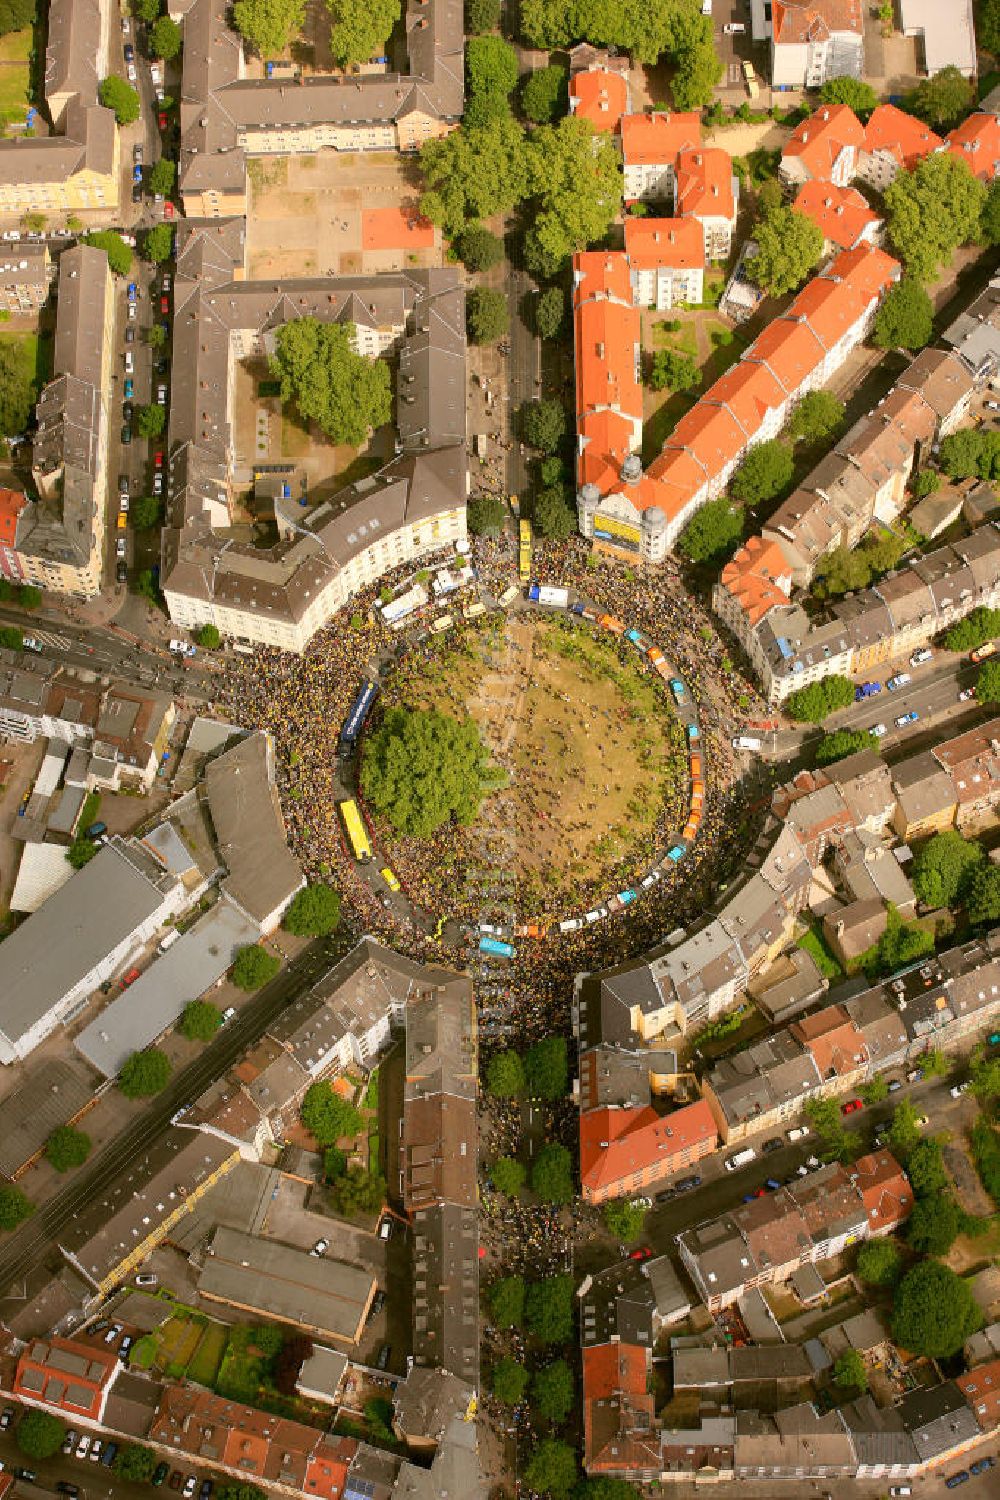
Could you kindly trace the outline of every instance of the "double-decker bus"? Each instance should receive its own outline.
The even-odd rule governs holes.
[[[355,800],[350,799],[339,802],[338,808],[350,849],[358,863],[372,859],[373,851],[368,833]]]
[[[529,582],[531,574],[532,552],[532,532],[530,522],[522,518],[519,522],[519,577],[522,583]]]

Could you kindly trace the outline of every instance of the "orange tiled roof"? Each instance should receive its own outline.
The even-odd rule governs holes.
[[[705,262],[704,237],[700,224],[694,217],[660,218],[629,218],[624,221],[625,247],[630,268],[650,270],[665,267],[680,269],[702,268]]]
[[[707,1102],[701,1100],[661,1117],[649,1106],[621,1109],[605,1108],[583,1112],[580,1118],[581,1183],[593,1189],[603,1188],[659,1163],[664,1163],[664,1176],[672,1170],[668,1164],[673,1157],[707,1141],[716,1142],[718,1135],[715,1121]]]
[[[660,111],[649,114],[624,115],[621,120],[621,134],[623,158],[626,165],[642,165],[673,164],[681,151],[697,146],[701,141],[701,118],[698,112],[673,112]]]
[[[984,1431],[993,1430],[1000,1421],[1000,1358],[978,1366],[964,1375],[956,1377],[956,1383],[971,1408]]]
[[[17,523],[21,513],[28,502],[24,493],[7,488],[0,488],[0,542],[10,547],[15,547]]]
[[[791,1035],[800,1040],[810,1053],[823,1080],[845,1076],[856,1070],[868,1061],[868,1050],[861,1033],[841,1005],[833,1005],[792,1024],[789,1029]]]
[[[17,1363],[12,1394],[47,1405],[69,1416],[80,1415],[96,1421],[102,1416],[107,1393],[118,1369],[117,1353],[81,1341],[53,1337],[33,1340],[24,1351]],[[67,1360],[72,1362],[73,1368],[67,1368]]]
[[[575,101],[574,113],[580,118],[588,120],[597,131],[612,132],[616,130],[622,117],[628,109],[628,85],[626,77],[619,73],[599,68],[576,73],[570,81],[569,92],[571,101]]]
[[[889,154],[907,170],[911,170],[922,158],[936,150],[942,145],[942,139],[916,118],[891,104],[882,104],[874,110],[864,130],[863,150],[873,154],[877,152]]]
[[[797,127],[783,149],[782,156],[800,159],[812,176],[818,179],[828,179],[842,150],[848,146],[861,147],[864,139],[863,128],[851,109],[844,105],[824,105]]]
[[[743,358],[748,361],[764,363],[786,392],[790,394],[796,391],[821,362],[825,350],[815,332],[803,321],[796,321],[793,315],[797,304],[793,304],[787,316],[772,323],[765,328]]]
[[[722,569],[720,584],[740,604],[751,626],[756,626],[771,608],[787,604],[791,590],[791,581],[787,562],[780,544],[757,536],[750,539]]]
[[[666,447],[683,449],[690,453],[699,465],[705,478],[715,476],[745,447],[745,435],[733,416],[726,408],[707,401],[700,401],[682,417],[667,440]]]
[[[1000,121],[992,114],[978,112],[971,115],[950,134],[946,144],[949,152],[962,157],[967,163],[974,176],[987,183],[991,182],[1000,170]]]
[[[791,44],[826,40],[835,32],[853,32],[862,35],[863,27],[861,0],[773,0],[772,15],[773,40],[777,44]]]
[[[579,253],[574,258],[574,278],[573,303],[575,308],[591,298],[600,298],[620,301],[628,306],[632,305],[632,292],[627,257],[620,252],[588,251]]]
[[[703,399],[707,403],[724,404],[749,439],[760,430],[769,410],[779,407],[784,399],[784,392],[768,369],[764,365],[743,359],[737,362],[714,383]]]
[[[857,189],[840,187],[832,183],[811,180],[801,187],[794,201],[793,208],[807,217],[820,228],[826,240],[843,249],[850,249],[870,227],[882,223]]]
[[[616,1472],[647,1469],[658,1462],[659,1437],[654,1420],[654,1396],[647,1392],[647,1350],[639,1345],[616,1342],[584,1348],[582,1358],[584,1409],[584,1465],[590,1474],[611,1468]]]
[[[890,1152],[882,1150],[858,1158],[854,1166],[867,1215],[870,1234],[894,1227],[908,1218],[913,1208],[913,1193],[905,1173]]]
[[[632,452],[633,424],[626,417],[611,411],[585,412],[577,421],[577,431],[579,444],[578,475],[579,484],[593,483],[605,495],[617,484],[624,459]]]
[[[607,406],[641,420],[643,409],[642,389],[639,380],[640,315],[637,309],[612,302],[591,300],[577,307],[575,318],[575,349],[577,384],[577,414]]]
[[[731,221],[735,215],[735,199],[733,189],[732,160],[728,152],[716,147],[683,151],[678,155],[676,170],[676,205],[678,214],[704,218],[722,218]]]

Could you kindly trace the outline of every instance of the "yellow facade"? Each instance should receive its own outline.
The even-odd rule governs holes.
[[[0,213],[6,214],[70,212],[99,209],[118,210],[120,197],[120,155],[118,135],[116,131],[113,168],[110,174],[99,173],[89,168],[76,172],[65,178],[48,182],[0,182]]]

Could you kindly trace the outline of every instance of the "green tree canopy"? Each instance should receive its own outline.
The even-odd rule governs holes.
[[[413,710],[397,707],[386,712],[379,727],[365,739],[361,771],[362,792],[379,814],[386,817],[398,832],[425,839],[453,820],[463,826],[473,823],[484,798],[504,784],[506,774],[492,763],[475,721],[468,716],[462,721],[435,710]]]
[[[247,1482],[230,1482],[219,1485],[216,1491],[217,1500],[267,1500],[267,1494],[261,1487]]]
[[[909,485],[910,491],[915,500],[920,500],[937,491],[941,483],[940,475],[933,470],[923,469],[912,472]]]
[[[152,1449],[142,1444],[130,1443],[123,1446],[115,1456],[113,1466],[115,1474],[126,1481],[137,1483],[147,1483],[151,1480],[159,1461],[158,1454]]]
[[[825,104],[844,104],[859,116],[868,115],[876,108],[879,102],[877,94],[871,86],[860,79],[847,75],[841,75],[827,80],[820,89],[820,101]]]
[[[529,1373],[522,1363],[510,1357],[505,1357],[500,1359],[493,1368],[492,1377],[492,1390],[495,1397],[504,1404],[511,1406],[516,1405],[524,1399],[529,1381]]]
[[[98,230],[82,236],[82,242],[96,248],[106,251],[110,268],[113,273],[122,276],[129,274],[132,264],[132,251],[118,232],[113,230]]]
[[[276,351],[269,361],[271,373],[280,380],[282,400],[294,401],[303,419],[314,421],[334,444],[362,445],[372,431],[390,421],[392,404],[389,370],[386,362],[356,354],[351,347],[354,325],[328,323],[306,316],[282,325],[276,335]]]
[[[208,650],[216,650],[221,643],[221,635],[217,627],[212,624],[205,624],[196,632],[196,643],[202,648]]]
[[[627,1244],[638,1238],[642,1231],[647,1211],[643,1204],[626,1199],[617,1199],[607,1203],[603,1210],[604,1223],[609,1232],[621,1241]]]
[[[401,0],[326,0],[333,19],[330,37],[330,49],[335,61],[344,67],[365,62],[382,53],[386,43],[401,14]]]
[[[146,230],[142,242],[142,253],[147,260],[156,263],[161,263],[169,260],[173,252],[173,229],[169,224],[161,223],[153,226]]]
[[[126,80],[117,75],[110,75],[100,82],[98,93],[100,103],[113,111],[119,126],[126,126],[132,124],[139,118],[141,107],[139,95]]]
[[[542,339],[555,339],[562,333],[566,318],[566,300],[564,291],[558,286],[552,286],[538,293],[534,311],[534,322],[536,331]]]
[[[1000,866],[988,865],[979,870],[971,880],[965,899],[966,911],[970,921],[975,925],[986,925],[1000,921]]]
[[[749,450],[730,482],[730,492],[737,499],[751,506],[762,503],[774,497],[790,483],[794,470],[792,451],[788,444],[778,439],[771,439],[757,444]]]
[[[970,880],[986,858],[981,844],[966,839],[955,830],[949,829],[935,834],[918,848],[914,860],[911,875],[913,887],[920,901],[927,907],[950,907],[960,900]]]
[[[554,540],[564,540],[574,533],[577,525],[576,513],[567,502],[565,487],[561,485],[544,487],[536,495],[532,504],[532,520],[539,535]]]
[[[206,1043],[214,1038],[222,1023],[222,1015],[219,1007],[209,1001],[195,1000],[187,1003],[182,1013],[179,1025],[180,1032],[188,1040]]]
[[[0,7],[0,36],[24,29],[35,21],[37,14],[36,0],[2,0]]]
[[[850,755],[866,749],[877,750],[879,745],[878,739],[868,731],[860,730],[839,729],[824,736],[817,746],[816,753],[816,765],[821,766],[832,764]]]
[[[524,403],[518,412],[518,421],[521,434],[528,445],[544,453],[554,453],[561,443],[567,431],[567,413],[563,404],[554,398]]]
[[[906,1237],[912,1248],[921,1254],[936,1256],[945,1255],[959,1234],[961,1226],[961,1215],[954,1198],[948,1193],[943,1193],[933,1198],[924,1198],[915,1203],[906,1228]]]
[[[604,238],[620,210],[623,188],[621,160],[611,139],[606,133],[595,133],[589,122],[570,114],[555,124],[536,128],[528,144],[529,182],[538,204],[525,240],[525,258],[530,270],[546,278],[555,276],[573,253]]]
[[[849,1397],[854,1398],[863,1394],[867,1389],[867,1376],[865,1364],[861,1355],[855,1349],[847,1349],[838,1357],[833,1366],[832,1377],[834,1384]]]
[[[757,251],[752,255],[748,253],[745,262],[746,275],[771,296],[779,297],[797,289],[820,260],[823,247],[823,232],[813,221],[792,208],[782,206],[767,212],[754,227],[753,236]]]
[[[149,36],[149,46],[151,55],[169,61],[176,57],[180,52],[182,43],[181,27],[167,15],[161,15],[155,22],[151,28]]]
[[[830,714],[854,703],[854,682],[840,674],[833,674],[792,693],[785,701],[785,712],[793,719],[799,722],[820,723]]]
[[[569,1203],[573,1197],[574,1189],[571,1158],[567,1148],[556,1142],[550,1142],[541,1147],[534,1159],[531,1172],[531,1186],[541,1200],[559,1206]]]
[[[976,699],[982,705],[1000,702],[1000,661],[994,658],[983,663],[978,672],[976,682]]]
[[[701,383],[701,372],[695,360],[690,355],[668,348],[656,351],[651,362],[648,380],[650,387],[657,391],[668,388],[676,392],[683,392],[694,389]]]
[[[887,910],[887,923],[885,931],[875,946],[862,956],[857,966],[864,969],[867,976],[872,980],[891,974],[934,951],[934,940],[933,933],[913,922],[904,922],[895,906],[890,904]]]
[[[495,30],[499,25],[502,6],[501,0],[466,0],[465,11],[466,32],[470,35],[480,35]]]
[[[980,46],[996,56],[1000,55],[1000,0],[980,0],[976,15],[976,37]]]
[[[892,1116],[889,1132],[889,1145],[893,1154],[905,1165],[913,1151],[920,1141],[920,1128],[917,1123],[918,1115],[915,1107],[909,1099],[903,1099],[896,1107]]]
[[[942,439],[938,459],[941,468],[948,477],[957,480],[975,476],[985,480],[1000,479],[1000,432],[993,429],[966,428],[949,434]]]
[[[385,1179],[379,1172],[367,1171],[362,1166],[352,1165],[331,1187],[331,1200],[337,1212],[349,1217],[371,1215],[380,1211],[386,1200],[387,1187]]]
[[[339,893],[326,883],[308,884],[296,894],[283,916],[282,926],[293,935],[304,936],[325,936],[337,929],[340,920],[341,900]]]
[[[498,1280],[489,1288],[488,1299],[493,1319],[500,1328],[520,1327],[524,1320],[525,1312],[526,1289],[523,1277],[519,1275],[512,1275]]]
[[[161,156],[154,161],[149,169],[147,183],[148,189],[151,193],[167,196],[174,190],[177,169],[176,164],[171,158]]]
[[[503,291],[487,287],[474,287],[466,295],[466,313],[467,329],[470,339],[477,344],[494,343],[509,331],[510,323],[507,299]]]
[[[573,1335],[573,1278],[568,1275],[555,1275],[530,1284],[526,1289],[524,1311],[525,1321],[528,1331],[544,1343],[555,1344],[566,1343]]]
[[[127,1059],[120,1072],[118,1082],[121,1092],[131,1099],[149,1097],[158,1093],[166,1086],[171,1074],[171,1065],[166,1053],[154,1046],[134,1053]]]
[[[568,1064],[566,1040],[564,1036],[556,1035],[541,1039],[529,1048],[524,1059],[526,1079],[529,1093],[534,1097],[552,1101],[562,1098],[568,1090]]]
[[[135,416],[135,424],[139,435],[144,438],[150,439],[158,437],[163,433],[166,423],[166,411],[164,406],[156,403],[140,406],[137,410]]]
[[[924,287],[912,277],[905,277],[891,288],[880,306],[875,319],[872,341],[876,346],[885,349],[900,348],[910,350],[922,349],[931,340],[933,333],[933,305]]]
[[[163,511],[163,503],[159,496],[148,495],[143,496],[132,502],[130,510],[130,519],[134,528],[138,530],[147,530],[160,525],[162,521]]]
[[[503,259],[504,249],[503,241],[482,224],[473,223],[466,226],[455,238],[455,249],[461,261],[470,272],[481,273],[489,270]]]
[[[14,1434],[17,1446],[26,1457],[35,1460],[45,1460],[55,1455],[61,1447],[66,1431],[65,1424],[52,1413],[36,1409],[30,1409],[25,1411],[17,1425]]]
[[[981,1326],[982,1318],[968,1284],[942,1264],[929,1259],[914,1267],[903,1279],[895,1296],[892,1329],[893,1340],[910,1353],[937,1359],[946,1359],[957,1352],[969,1336]]]
[[[949,131],[971,111],[975,101],[975,84],[964,76],[955,66],[949,65],[932,76],[922,80],[906,101],[908,111],[924,121],[936,131]]]
[[[953,154],[942,152],[925,157],[912,172],[900,172],[886,191],[885,198],[889,236],[910,277],[924,282],[933,280],[940,269],[948,264],[957,246],[977,236],[986,188],[973,176],[967,162]]]
[[[468,530],[475,536],[498,537],[503,530],[507,515],[507,507],[500,497],[488,494],[475,496],[469,501],[467,509],[467,520]]]
[[[427,142],[421,149],[420,158],[426,189],[421,201],[421,212],[451,236],[459,235],[468,220],[482,220],[511,210],[527,196],[529,183],[528,156],[523,128],[508,115],[479,127],[465,125],[442,138]]]
[[[795,408],[789,426],[789,434],[793,440],[804,440],[811,443],[818,442],[831,437],[843,423],[845,414],[845,404],[830,392],[822,390],[808,392]]]
[[[717,567],[729,558],[742,540],[744,527],[744,513],[742,507],[732,502],[724,495],[700,507],[684,529],[678,541],[678,550],[692,562]]]
[[[969,651],[1000,635],[1000,609],[991,609],[984,607],[977,607],[945,632],[942,643],[948,650],[962,652]]]
[[[518,84],[518,65],[516,53],[511,45],[501,37],[493,35],[472,36],[466,43],[465,58],[467,84],[470,95],[499,95],[507,99]]]
[[[1000,245],[1000,180],[994,180],[988,185],[980,219],[980,240],[989,247]]]
[[[335,1146],[329,1146],[323,1152],[323,1158],[324,1178],[328,1185],[335,1182],[345,1174],[347,1166],[347,1157],[345,1153]]]
[[[566,1361],[559,1359],[539,1368],[531,1380],[531,1403],[537,1414],[544,1419],[557,1424],[565,1420],[574,1406],[574,1381],[572,1369]]]
[[[937,1138],[921,1136],[912,1147],[907,1162],[907,1172],[916,1198],[933,1198],[945,1192],[949,1185],[944,1163],[942,1144]]]
[[[249,992],[261,987],[275,977],[281,966],[280,959],[257,943],[240,949],[230,971],[231,980],[239,988]]]
[[[353,1138],[362,1126],[362,1116],[354,1105],[337,1093],[329,1082],[321,1080],[311,1084],[304,1097],[301,1109],[302,1122],[321,1146],[333,1146],[342,1138]]]
[[[66,1124],[56,1128],[48,1138],[45,1147],[45,1157],[57,1171],[62,1172],[78,1167],[86,1161],[91,1149],[91,1138],[85,1133]]]
[[[902,1262],[901,1252],[895,1241],[890,1238],[871,1240],[862,1246],[858,1253],[857,1266],[858,1275],[863,1282],[871,1285],[886,1286],[894,1284],[900,1273]]]
[[[291,37],[301,31],[305,10],[304,0],[236,0],[233,10],[234,25],[247,43],[263,57],[284,53]]]
[[[497,1098],[513,1098],[525,1091],[526,1083],[524,1067],[520,1056],[514,1051],[508,1049],[495,1054],[491,1057],[486,1070],[486,1085],[488,1092]]]
[[[565,114],[568,107],[568,69],[559,65],[549,65],[528,75],[521,91],[521,107],[526,118],[537,124],[549,124],[559,115]]]
[[[489,1167],[489,1174],[495,1190],[513,1198],[517,1197],[525,1183],[526,1173],[524,1166],[513,1157],[503,1156],[496,1159]]]
[[[23,584],[18,587],[16,597],[18,603],[22,609],[31,611],[40,607],[42,600],[42,592],[40,588],[29,584]]]
[[[577,1478],[577,1457],[574,1448],[560,1440],[543,1438],[534,1448],[524,1467],[524,1480],[531,1490],[549,1494],[555,1500],[566,1500]]]

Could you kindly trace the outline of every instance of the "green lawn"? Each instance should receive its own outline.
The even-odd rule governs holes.
[[[13,62],[27,62],[32,49],[33,32],[31,27],[27,27],[22,30],[6,34],[0,38],[0,62],[6,63]]]
[[[840,965],[827,946],[818,923],[814,921],[810,924],[809,930],[798,939],[798,946],[810,954],[822,975],[832,980],[842,977],[843,971]]]
[[[28,65],[20,63],[10,63],[0,66],[0,119],[5,125],[15,121],[23,121],[30,102],[29,94],[30,74]]]
[[[206,1387],[213,1388],[221,1365],[228,1339],[228,1332],[224,1325],[212,1321],[207,1324],[197,1349],[188,1366],[187,1373],[188,1378]]]

